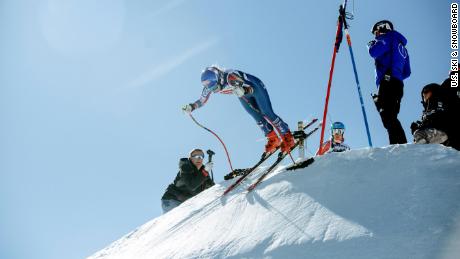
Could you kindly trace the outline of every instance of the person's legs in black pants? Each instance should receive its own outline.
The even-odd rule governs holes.
[[[379,87],[378,98],[378,102],[377,106],[384,126],[387,130],[389,137],[390,144],[403,144],[408,143],[403,129],[400,122],[397,117],[400,109],[400,103],[403,96],[403,82],[397,79],[392,78],[387,81],[383,79]]]

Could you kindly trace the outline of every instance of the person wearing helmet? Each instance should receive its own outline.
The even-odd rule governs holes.
[[[331,126],[331,138],[322,145],[321,148],[317,151],[316,155],[322,155],[326,153],[335,152],[341,152],[345,151],[350,150],[350,147],[344,143],[344,139],[345,125],[341,122],[334,122]]]
[[[431,143],[448,145],[449,118],[448,115],[449,108],[444,96],[442,94],[442,90],[440,84],[432,83],[427,85],[422,89],[421,94],[422,102],[424,109],[422,116],[422,120],[411,123],[411,130],[414,138],[414,142],[418,144],[427,144]]]
[[[169,185],[161,199],[163,214],[178,206],[186,200],[215,185],[209,174],[213,166],[213,162],[209,162],[203,165],[204,153],[201,149],[196,148],[191,151],[188,158],[181,158],[179,162],[179,171],[173,183]]]
[[[403,94],[403,80],[409,77],[411,73],[409,57],[408,52],[406,48],[407,40],[403,35],[395,30],[392,23],[387,20],[383,20],[376,23],[372,29],[372,33],[376,38],[368,43],[368,50],[371,57],[375,59],[376,83],[378,90],[378,94],[373,95],[374,102],[382,120],[384,126],[387,130],[390,144],[402,144],[407,143],[405,133],[397,117],[400,109],[400,105]]]
[[[280,145],[282,152],[289,152],[295,143],[288,125],[277,115],[273,111],[271,103],[266,87],[260,79],[252,75],[236,70],[224,70],[215,66],[205,68],[201,75],[201,80],[203,87],[201,97],[193,103],[187,104],[182,108],[184,112],[189,113],[203,106],[207,101],[212,93],[235,94],[244,108],[255,120],[263,132],[267,139],[267,143],[265,146],[265,153],[273,153]],[[274,129],[275,126],[281,134],[281,141]]]

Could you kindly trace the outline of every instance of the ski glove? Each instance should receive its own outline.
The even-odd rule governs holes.
[[[210,172],[212,170],[213,166],[213,162],[209,162],[205,164],[205,168],[204,169],[208,172]]]
[[[233,89],[233,93],[239,97],[240,99],[243,95],[244,97],[245,92],[244,88],[240,86],[238,86]]]
[[[188,105],[184,105],[182,108],[182,111],[187,114],[190,114],[194,109],[192,104],[186,104]]]
[[[414,134],[414,132],[420,128],[421,128],[422,124],[422,122],[418,121],[414,122],[412,122],[411,127],[410,125],[411,131],[411,133]]]
[[[368,48],[369,48],[376,44],[377,40],[372,40],[367,43]]]
[[[253,88],[250,86],[242,86],[240,87],[235,87],[232,92],[240,98],[246,94],[252,94],[253,92]]]

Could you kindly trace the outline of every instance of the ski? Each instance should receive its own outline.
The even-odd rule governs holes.
[[[279,149],[279,147],[273,152],[268,154],[264,152],[261,159],[252,167],[246,170],[240,178],[239,178],[231,185],[224,191],[223,196],[224,196],[231,191],[243,181],[249,175],[264,162],[273,154]],[[231,174],[234,172],[230,173]]]
[[[264,152],[261,158],[253,167],[243,170],[238,171],[238,169],[233,171],[224,177],[225,180],[225,178],[230,179],[235,177],[236,176],[241,175],[238,172],[244,171],[241,177],[239,178],[231,185],[224,191],[223,196],[224,196],[231,191],[243,181],[249,175],[263,163],[273,154],[280,148],[278,146],[274,152],[268,154]],[[304,130],[306,129],[315,123],[319,119],[315,118],[314,117],[308,124],[304,126]]]
[[[284,153],[280,152],[277,159],[254,183],[247,188],[248,192],[252,191],[253,190],[264,180],[267,175],[274,171],[274,170],[283,159],[299,145],[300,141],[298,139],[295,144],[290,150],[290,152],[288,152]],[[303,133],[306,135],[302,136],[305,139],[312,135],[312,134],[318,130],[321,125],[320,123],[319,125],[312,130],[308,133]]]

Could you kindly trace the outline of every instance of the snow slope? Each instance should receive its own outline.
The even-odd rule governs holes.
[[[287,172],[282,165],[254,191],[249,193],[242,187],[229,193],[225,198],[220,196],[231,181],[223,182],[187,201],[174,210],[147,223],[88,258],[95,259],[192,258],[460,258],[460,196],[460,152],[438,145],[396,145],[383,148],[354,150],[348,152],[323,155],[307,168]],[[247,186],[250,181],[245,181],[243,186]]]

